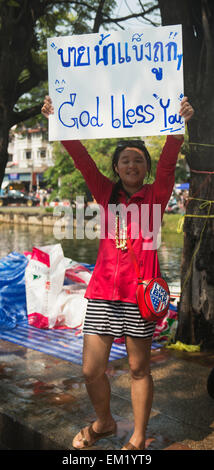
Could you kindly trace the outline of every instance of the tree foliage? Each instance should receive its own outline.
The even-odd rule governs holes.
[[[105,28],[112,27],[123,27],[125,20],[132,18],[146,18],[153,11],[157,9],[157,2],[144,2],[143,8],[141,0],[139,0],[139,10],[124,17],[116,17],[113,11],[116,5],[116,0],[0,0],[0,187],[3,180],[5,169],[8,159],[8,152],[9,130],[13,126],[40,114],[45,87],[47,91],[47,72],[46,41],[47,37],[56,36],[62,34],[79,34],[87,32],[98,32],[101,26]]]
[[[78,193],[87,196],[87,188],[86,184],[79,171],[75,167],[73,161],[70,157],[67,152],[58,141],[53,144],[54,156],[54,166],[46,170],[44,174],[45,179],[48,187],[54,191],[52,191],[50,199],[53,199],[57,196],[62,199],[74,199]]]

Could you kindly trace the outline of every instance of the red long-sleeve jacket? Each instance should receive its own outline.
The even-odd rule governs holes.
[[[76,168],[80,170],[91,192],[101,207],[101,236],[96,264],[90,281],[85,294],[86,298],[124,301],[133,303],[137,303],[136,298],[137,277],[130,253],[127,249],[123,250],[116,248],[115,239],[115,216],[108,206],[114,183],[102,174],[80,141],[62,141],[64,146],[74,161]],[[143,279],[149,279],[160,275],[160,270],[155,239],[157,235],[157,227],[155,227],[155,217],[160,222],[174,185],[174,176],[178,153],[183,140],[179,140],[171,136],[167,136],[166,142],[162,151],[157,167],[156,177],[153,184],[146,184],[126,202],[126,195],[122,189],[119,194],[119,203],[122,203],[127,210],[127,235],[130,237]],[[147,224],[150,232],[146,232]],[[161,218],[158,217],[160,208]],[[151,235],[155,228],[155,234]]]

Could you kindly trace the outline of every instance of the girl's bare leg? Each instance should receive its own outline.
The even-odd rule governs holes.
[[[115,422],[111,414],[110,407],[110,385],[107,377],[105,373],[107,366],[112,343],[114,339],[112,336],[102,335],[86,335],[84,337],[83,360],[83,374],[85,378],[86,387],[97,417],[97,419],[93,424],[93,430],[96,432],[106,432],[111,430],[115,427]],[[82,437],[80,433],[77,435],[72,442],[75,447],[81,447]],[[87,429],[85,432],[86,437],[90,440],[90,436],[87,434]]]
[[[134,432],[130,438],[130,442],[139,449],[145,449],[145,436],[151,410],[153,398],[153,380],[150,371],[151,339],[146,340],[141,338],[135,338],[128,336],[126,338],[126,345],[129,358],[129,363],[131,375],[131,395],[134,418]]]

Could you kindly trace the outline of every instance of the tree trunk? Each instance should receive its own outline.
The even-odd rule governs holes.
[[[35,26],[37,19],[43,12],[45,8],[44,2],[26,1],[22,5],[10,6],[9,2],[2,2],[1,6],[0,37],[0,188],[2,183],[8,158],[8,154],[7,150],[9,138],[9,131],[12,125],[20,122],[20,115],[24,118],[24,113],[19,113],[14,111],[14,107],[19,97],[23,94],[29,92],[32,87],[39,83],[39,79],[44,79],[44,75],[43,71],[39,65],[33,61],[31,50],[36,44]],[[20,76],[24,69],[28,73],[29,78],[20,80]],[[30,115],[29,110],[26,116]]]
[[[185,94],[189,99],[195,109],[195,115],[188,125],[190,147],[187,159],[191,170],[190,185],[189,197],[184,226],[184,244],[181,265],[181,297],[178,312],[178,326],[176,339],[188,344],[201,344],[204,349],[214,348],[214,218],[201,216],[214,215],[214,187],[213,183],[214,173],[214,135],[213,131],[214,115],[214,96],[213,92],[214,74],[214,6],[212,0],[159,0],[163,25],[182,24],[183,30],[184,65],[184,74]]]
[[[8,147],[9,137],[9,133],[8,116],[7,107],[2,103],[0,106],[0,189],[3,180],[8,159],[8,150],[7,152]]]
[[[191,178],[190,197],[194,197],[194,199],[190,199],[187,208],[184,229],[184,244],[181,268],[181,283],[182,293],[179,308],[179,320],[177,334],[177,339],[187,344],[201,344],[204,349],[214,348],[214,260],[214,218],[202,217],[200,216],[214,215],[214,204],[202,201],[214,201],[214,195],[213,176],[199,173],[194,173]],[[191,217],[199,214],[200,217]]]

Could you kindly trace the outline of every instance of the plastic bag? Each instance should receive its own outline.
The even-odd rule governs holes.
[[[65,273],[65,279],[64,283],[66,284],[75,283],[88,284],[90,280],[92,273],[91,275],[91,270],[89,269],[90,265],[87,267],[84,265],[70,259],[70,263],[69,263]]]
[[[29,260],[24,255],[16,252],[12,252],[0,260],[0,329],[10,329],[15,327],[17,323],[27,318],[26,296],[25,283],[25,270]]]
[[[162,342],[166,342],[174,340],[174,339],[176,332],[178,322],[177,311],[177,307],[174,306],[170,303],[169,309],[165,317],[157,322],[155,330],[153,337],[154,341]]]
[[[41,328],[54,328],[57,322],[58,310],[57,298],[61,291],[64,283],[65,271],[68,265],[65,258],[60,244],[55,244],[42,247],[34,247],[27,267],[25,273],[26,293],[28,320],[29,324]]]
[[[86,310],[87,304],[87,300],[88,299],[84,298],[85,289],[77,293],[73,293],[68,287],[64,287],[60,294],[58,295],[57,304],[58,313],[57,320],[57,328],[64,325],[68,328],[77,328],[81,331],[83,326]]]

